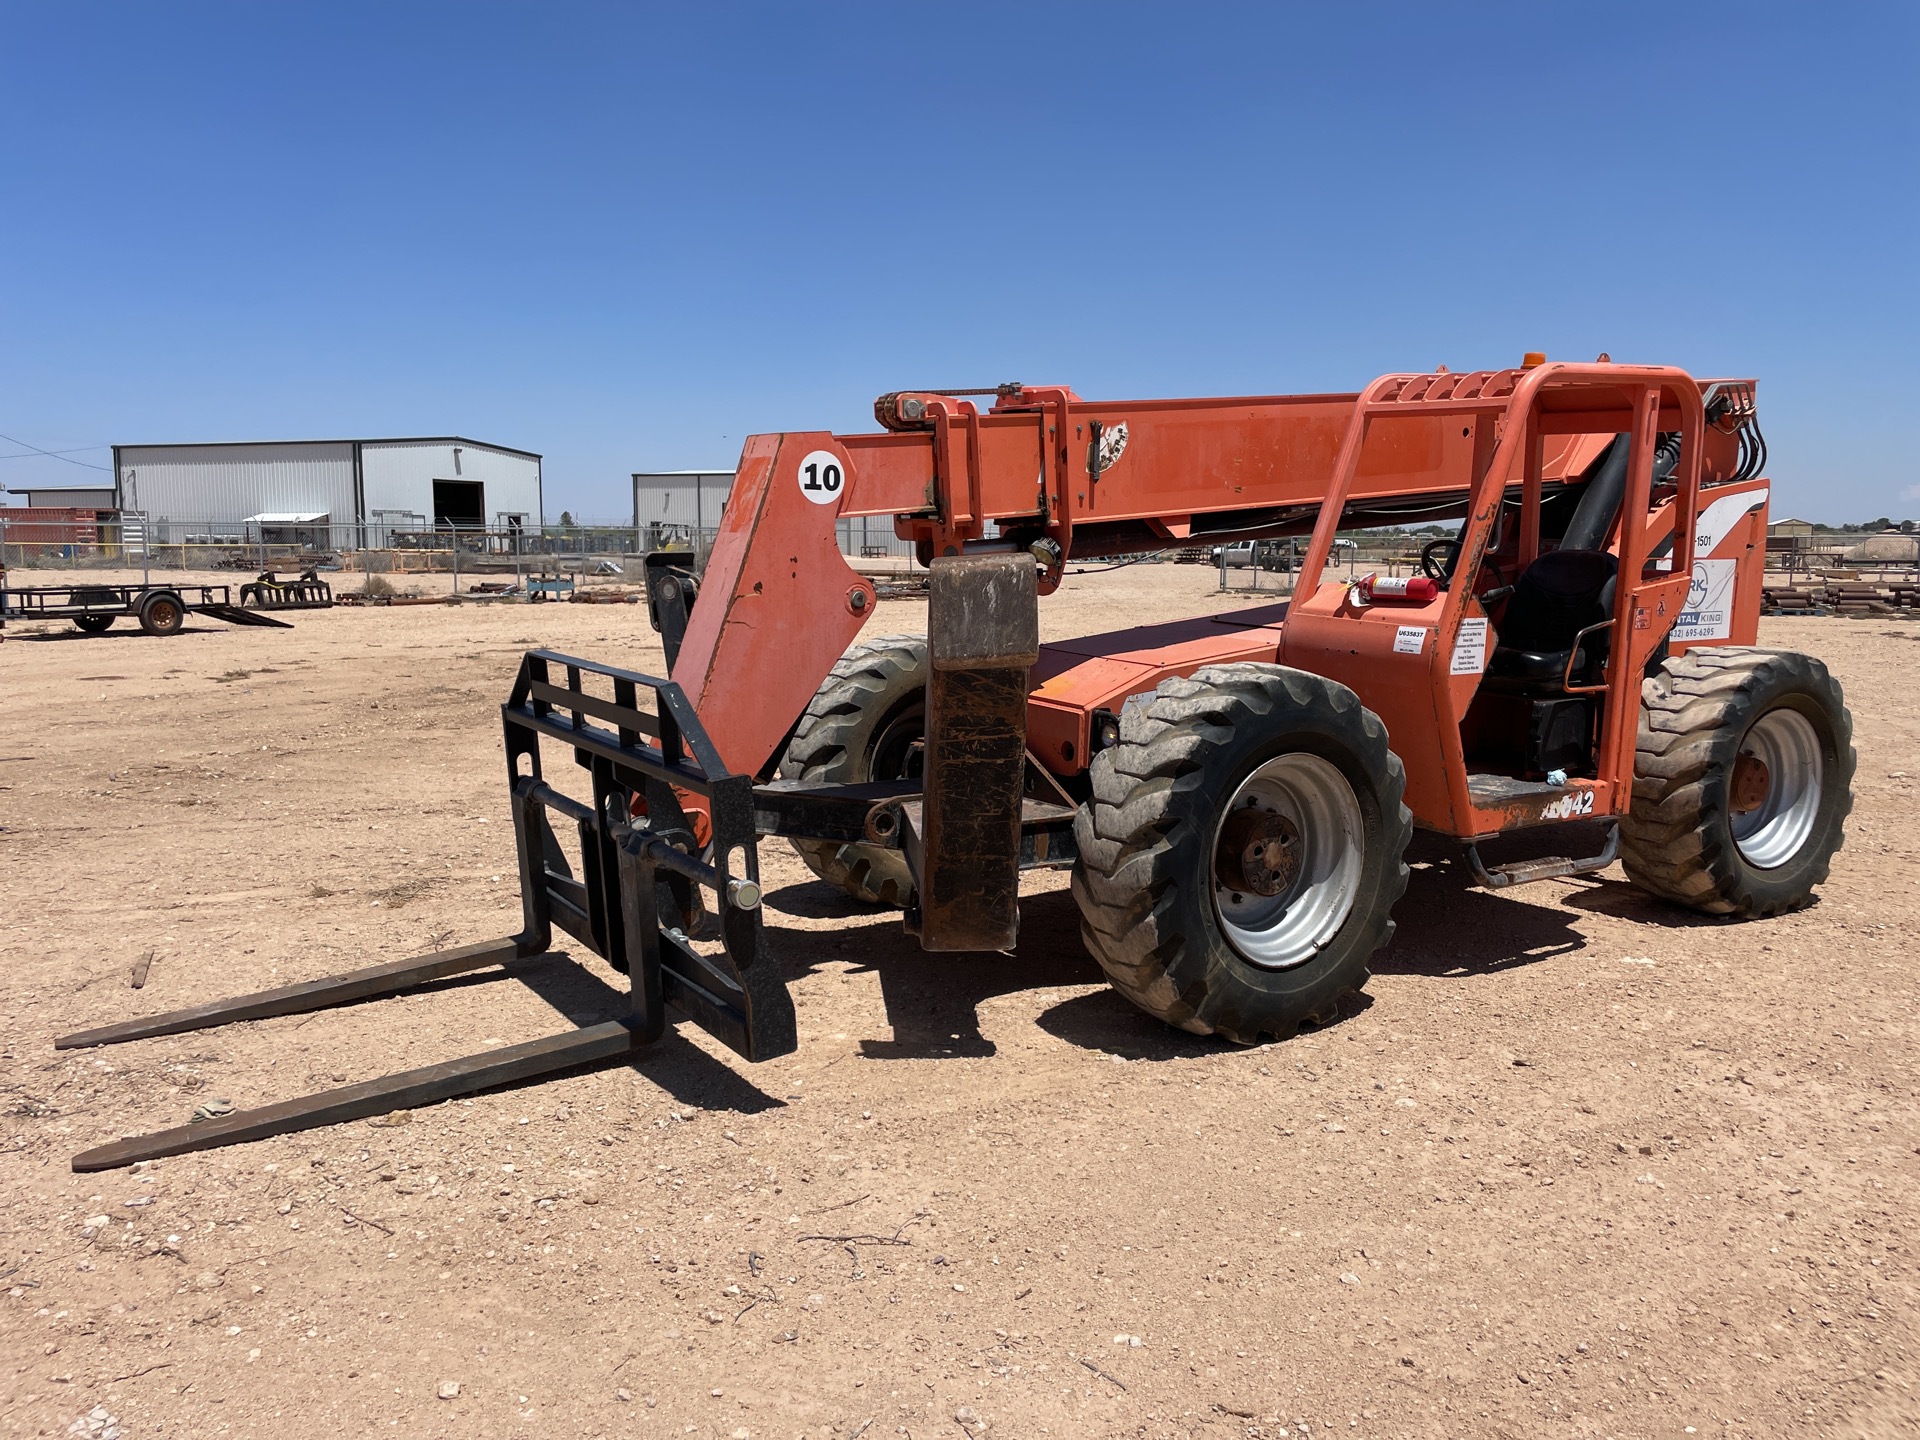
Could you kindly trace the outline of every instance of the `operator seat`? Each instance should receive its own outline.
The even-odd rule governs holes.
[[[1568,672],[1576,639],[1581,629],[1604,622],[1612,613],[1618,560],[1604,547],[1622,503],[1627,481],[1630,436],[1620,433],[1589,468],[1581,497],[1557,549],[1539,555],[1518,578],[1504,609],[1496,645],[1489,659],[1488,678],[1495,689],[1535,693],[1562,691],[1566,683],[1595,684],[1610,647],[1610,630],[1597,630],[1580,643],[1581,655]],[[1670,456],[1660,455],[1669,474],[1677,457],[1677,445]]]
[[[1489,679],[1510,681],[1529,690],[1545,687],[1558,691],[1567,678],[1576,684],[1593,684],[1609,649],[1610,631],[1595,631],[1580,643],[1581,656],[1568,671],[1576,639],[1581,629],[1604,622],[1611,614],[1618,560],[1608,551],[1564,548],[1542,554],[1520,575],[1506,604],[1498,642],[1489,659]]]

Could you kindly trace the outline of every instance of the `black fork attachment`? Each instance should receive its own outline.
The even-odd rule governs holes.
[[[797,1047],[793,1003],[763,943],[752,778],[728,773],[681,689],[671,682],[540,649],[526,654],[503,716],[523,907],[523,928],[513,936],[69,1035],[56,1040],[57,1050],[89,1047],[313,1010],[394,992],[550,950],[555,925],[630,977],[630,1011],[617,1019],[375,1080],[116,1142],[75,1156],[74,1171],[94,1171],[420,1106],[638,1050],[663,1035],[669,1006],[751,1061],[773,1058]],[[551,788],[542,769],[541,740],[563,743],[592,778],[590,805]],[[573,823],[582,862],[576,878],[548,818],[550,811]],[[708,843],[702,844],[681,795],[704,802]],[[693,944],[705,921],[724,947],[705,954]]]

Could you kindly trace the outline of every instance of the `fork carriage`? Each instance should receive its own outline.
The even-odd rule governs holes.
[[[549,952],[556,927],[630,978],[627,1013],[601,1023],[338,1089],[107,1144],[74,1157],[74,1170],[90,1171],[266,1137],[418,1106],[628,1053],[662,1036],[669,1006],[751,1061],[767,1059],[795,1049],[794,1006],[764,944],[751,778],[728,774],[679,688],[673,682],[539,649],[526,655],[502,712],[521,885],[522,928],[513,936],[72,1034],[56,1040],[56,1049],[85,1048],[309,1011],[409,990],[438,980]],[[541,742],[563,744],[590,777],[591,801],[577,800],[548,783]],[[549,816],[570,824],[579,861],[577,874]],[[711,896],[718,947],[694,940],[709,916],[703,898]],[[703,827],[713,842],[709,850],[695,839]],[[704,806],[690,815],[682,795]],[[591,677],[612,696],[586,689]]]

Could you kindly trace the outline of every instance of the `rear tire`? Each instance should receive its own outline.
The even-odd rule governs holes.
[[[782,776],[822,784],[847,784],[917,777],[925,731],[925,689],[928,666],[927,640],[922,636],[898,635],[859,641],[837,662],[805,712],[782,759]],[[864,903],[904,908],[913,893],[912,876],[900,850],[866,844],[792,839],[794,848],[816,874]]]
[[[1119,743],[1097,755],[1091,770],[1093,798],[1075,820],[1079,856],[1071,884],[1083,918],[1082,937],[1116,989],[1139,1008],[1181,1029],[1250,1044],[1332,1020],[1341,997],[1365,985],[1370,957],[1394,932],[1390,912],[1409,880],[1403,857],[1413,826],[1402,799],[1405,775],[1381,721],[1346,687],[1314,674],[1273,665],[1244,663],[1203,668],[1190,679],[1164,680],[1148,705],[1123,712]]]
[[[74,617],[74,623],[79,630],[90,635],[104,634],[113,624],[116,616],[109,614],[88,614]]]
[[[138,620],[143,632],[153,636],[166,636],[178,633],[184,626],[186,607],[177,596],[163,593],[148,596],[139,609]]]
[[[1643,684],[1632,805],[1621,826],[1623,860],[1630,881],[1652,894],[1707,914],[1764,918],[1803,907],[1828,875],[1832,857],[1842,844],[1856,762],[1850,717],[1840,687],[1820,661],[1801,654],[1744,647],[1711,647],[1675,656]]]

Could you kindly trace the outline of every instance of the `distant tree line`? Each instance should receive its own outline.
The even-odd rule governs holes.
[[[1894,530],[1913,535],[1920,526],[1920,522],[1910,519],[1897,522],[1884,516],[1859,524],[1849,524],[1834,526],[1816,522],[1812,523],[1814,533],[1841,534],[1871,534]]]

